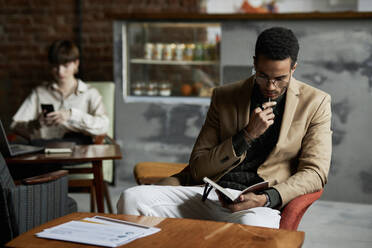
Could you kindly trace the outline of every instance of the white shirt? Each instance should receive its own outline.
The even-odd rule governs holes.
[[[29,139],[43,139],[62,138],[66,132],[80,132],[89,135],[99,135],[104,134],[108,131],[109,123],[102,100],[102,97],[97,90],[80,80],[78,80],[78,86],[75,92],[64,99],[62,95],[58,90],[58,85],[55,83],[46,83],[35,88],[32,92],[26,99],[13,117],[13,121],[11,125],[11,129],[23,130],[29,133]],[[30,127],[29,122],[36,120],[41,113],[42,113],[41,104],[52,104],[55,111],[63,109],[71,110],[71,114],[70,119],[57,126],[41,126],[40,128]]]

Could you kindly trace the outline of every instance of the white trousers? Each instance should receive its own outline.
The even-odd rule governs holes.
[[[117,210],[118,214],[140,215],[173,218],[187,218],[208,220],[237,223],[241,224],[266,227],[275,228],[279,228],[280,218],[280,211],[266,207],[258,207],[233,213],[228,209],[222,207],[215,190],[212,190],[208,196],[208,199],[204,202],[201,201],[204,187],[198,186],[187,187],[183,186],[166,186],[143,185],[130,188],[122,192],[117,204]]]

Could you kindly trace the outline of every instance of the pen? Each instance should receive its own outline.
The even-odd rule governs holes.
[[[264,110],[268,107],[264,107],[264,104],[260,105],[262,106],[258,106],[263,110]],[[271,97],[269,97],[268,100],[269,104],[271,101]]]
[[[122,220],[114,219],[102,216],[94,216],[93,218],[104,220],[110,222],[114,222],[114,223],[130,225],[143,228],[150,229],[151,227],[135,223],[131,222],[124,221]]]

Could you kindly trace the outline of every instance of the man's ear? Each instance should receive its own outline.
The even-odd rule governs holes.
[[[257,57],[255,56],[253,56],[253,60],[254,70],[257,71],[256,69],[257,67]]]
[[[294,73],[294,71],[295,71],[297,66],[297,62],[296,62],[291,69],[292,73]]]

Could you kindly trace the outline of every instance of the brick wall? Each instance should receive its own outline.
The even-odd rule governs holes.
[[[44,0],[0,0],[0,117],[7,128],[10,123],[11,118],[32,88],[44,81],[50,79],[49,69],[47,61],[47,49],[51,42],[57,39],[70,39],[77,42],[81,39],[82,57],[81,71],[83,80],[90,81],[113,81],[113,75],[112,20],[108,17],[113,13],[118,14],[123,13],[145,13],[184,12],[193,13],[198,12],[199,0],[66,0],[56,1]],[[79,26],[79,10],[82,18],[81,26]],[[78,34],[81,29],[81,36]]]

